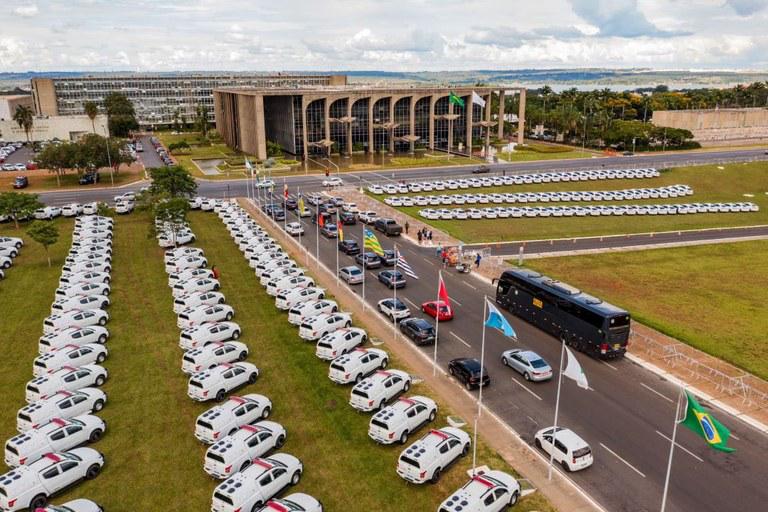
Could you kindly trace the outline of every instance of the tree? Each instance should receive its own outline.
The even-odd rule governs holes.
[[[133,158],[127,153],[122,150],[123,144],[119,141],[112,139],[107,139],[95,134],[89,134],[82,137],[79,142],[75,143],[77,147],[77,157],[75,160],[80,164],[76,167],[80,169],[97,169],[111,166],[115,172],[119,171],[121,164],[129,164],[133,162]]]
[[[95,119],[98,114],[98,107],[96,103],[91,101],[84,102],[84,113],[88,116],[92,123],[92,129],[94,134],[96,133],[95,126]]]
[[[172,153],[178,153],[192,149],[189,144],[186,140],[183,140],[178,142],[172,143],[168,145],[168,150]]]
[[[62,144],[52,144],[47,146],[42,152],[38,154],[37,159],[40,168],[48,169],[50,172],[55,174],[57,179],[57,185],[61,186],[60,178],[67,169],[77,168],[77,164],[75,157],[77,146],[73,143],[64,143]]]
[[[203,137],[206,137],[208,132],[208,110],[207,106],[201,103],[197,105],[196,110],[196,117],[195,122],[197,129],[201,132]]]
[[[27,142],[29,142],[30,138],[29,134],[33,126],[34,118],[32,109],[24,105],[18,105],[13,115],[13,120],[25,131]]]
[[[48,262],[48,266],[51,267],[51,261],[49,251],[49,247],[57,242],[59,235],[58,227],[53,222],[39,221],[34,221],[27,230],[27,234],[35,241],[42,245],[44,248]]]
[[[125,94],[113,92],[106,96],[104,103],[108,119],[109,132],[113,135],[119,137],[128,137],[131,131],[138,129],[138,123],[136,119],[134,107]]]
[[[177,234],[187,225],[187,214],[190,208],[188,200],[182,197],[172,197],[160,201],[155,204],[153,209],[154,217],[157,223],[162,226],[164,230],[170,232],[175,246]]]
[[[18,222],[19,218],[26,218],[31,217],[36,209],[43,207],[36,194],[31,194],[15,192],[5,192],[0,194],[0,215],[4,215],[13,218],[16,229],[20,228]]]
[[[149,169],[149,172],[152,182],[148,192],[153,196],[158,199],[174,198],[178,197],[187,199],[195,195],[197,188],[197,183],[188,171],[183,166],[169,166],[164,167]]]
[[[279,143],[274,142],[269,140],[266,142],[267,148],[267,156],[270,157],[278,157],[278,158],[283,156],[283,152],[282,148]]]

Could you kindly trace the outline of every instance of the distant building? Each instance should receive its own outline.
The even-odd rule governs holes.
[[[33,78],[31,82],[35,110],[38,115],[49,116],[83,115],[85,102],[92,101],[102,107],[104,99],[109,93],[118,92],[125,94],[134,106],[139,124],[143,127],[172,124],[178,111],[182,122],[193,123],[197,106],[202,104],[208,107],[210,121],[214,121],[212,89],[220,87],[230,87],[295,88],[311,86],[346,85],[346,75],[269,75],[228,73],[230,74],[195,74],[99,76],[55,78]]]
[[[97,115],[92,124],[90,117],[83,115],[77,116],[65,116],[33,117],[33,124],[29,137],[31,142],[53,140],[74,141],[87,134],[94,133],[107,137],[107,115]],[[0,120],[0,140],[14,142],[27,140],[27,136],[23,128],[10,118],[6,120]]]
[[[0,120],[11,120],[18,106],[26,106],[32,109],[33,105],[32,95],[0,95]]]
[[[768,140],[768,108],[729,108],[723,109],[686,110],[654,111],[651,122],[656,126],[686,129],[693,133],[694,139],[704,145],[719,143],[733,144]]]
[[[495,87],[411,87],[393,86],[384,88],[319,86],[300,88],[218,88],[214,90],[214,110],[217,128],[229,146],[263,159],[267,156],[267,141],[278,143],[288,153],[305,158],[314,154],[323,155],[331,151],[346,154],[357,151],[413,152],[416,147],[468,154],[468,143],[484,137],[487,129],[503,139],[503,126],[492,121],[491,111],[492,97],[500,97],[498,119],[504,119],[504,94],[520,94],[519,128],[518,135],[521,143],[524,129],[525,89],[506,90]],[[464,107],[448,100],[451,93],[463,99]],[[473,93],[480,97],[480,101],[472,102]]]

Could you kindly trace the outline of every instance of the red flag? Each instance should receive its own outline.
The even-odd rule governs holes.
[[[324,227],[324,214],[322,213],[318,213],[317,220],[318,225],[320,228]]]
[[[441,274],[439,278],[438,298],[447,305],[450,305],[450,299],[443,279]]]
[[[288,187],[287,183],[284,183],[284,198],[287,199],[288,199],[289,196],[288,191]]]

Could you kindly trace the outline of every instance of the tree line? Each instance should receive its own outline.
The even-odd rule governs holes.
[[[60,185],[60,178],[68,171],[75,171],[79,174],[87,172],[94,172],[101,168],[111,168],[114,172],[118,172],[121,165],[133,163],[134,159],[124,148],[124,142],[115,138],[107,139],[95,134],[88,134],[73,142],[64,142],[49,145],[36,156],[39,167],[47,169],[56,176],[58,185]]]

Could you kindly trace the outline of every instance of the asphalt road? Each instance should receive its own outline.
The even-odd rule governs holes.
[[[596,463],[587,470],[572,474],[571,478],[608,511],[625,512],[658,511],[660,506],[678,390],[652,373],[626,360],[602,362],[579,353],[579,359],[590,384],[590,390],[582,390],[566,378],[563,382],[559,424],[573,429],[591,444]],[[765,510],[768,494],[765,478],[768,473],[768,437],[722,411],[715,411],[717,416],[735,434],[730,444],[738,450],[735,454],[725,454],[709,449],[702,440],[686,429],[679,429],[667,510],[671,512],[716,512]],[[483,394],[484,403],[532,445],[535,431],[552,424],[557,382],[528,383],[519,375],[501,364],[500,355],[506,349],[520,346],[535,350],[557,370],[561,346],[556,339],[507,313],[521,343],[515,342],[492,330],[486,331],[486,364],[493,383]],[[495,289],[470,275],[459,274],[449,268],[443,275],[456,312],[456,318],[439,326],[438,363],[444,370],[451,358],[471,356],[479,358],[483,311],[483,296],[494,297]],[[417,316],[419,303],[436,298],[439,265],[433,254],[404,241],[400,251],[421,279],[409,279],[407,288],[396,291]],[[376,315],[375,305],[378,300],[392,296],[392,292],[376,281],[376,270],[366,272],[365,300],[372,306],[371,314]],[[331,269],[336,267],[335,240],[326,240],[321,235],[318,246],[320,260]],[[316,250],[315,226],[307,219],[302,219],[307,233],[300,240],[313,258]],[[362,225],[345,227],[345,237],[362,241]],[[351,257],[339,253],[339,266],[355,264]],[[391,248],[394,241],[380,235],[383,248]],[[420,349],[431,359],[433,346]],[[354,285],[355,293],[362,294],[362,285]]]
[[[143,152],[137,152],[137,156],[146,168],[162,167],[164,164],[158,155],[148,136],[144,136],[137,139],[141,142],[143,148]]]

